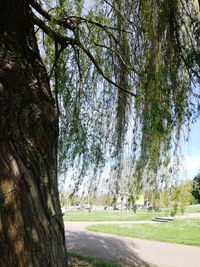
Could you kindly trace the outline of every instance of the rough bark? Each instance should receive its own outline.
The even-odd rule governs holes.
[[[58,133],[58,115],[50,89],[46,71],[40,57],[36,42],[33,26],[29,17],[30,10],[26,1],[18,0],[0,0],[0,267],[55,266],[61,267],[66,266],[65,241],[63,223],[59,201],[57,185],[57,162],[56,153]]]

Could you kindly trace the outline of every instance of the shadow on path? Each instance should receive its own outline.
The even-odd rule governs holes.
[[[99,235],[92,233],[81,231],[73,232],[75,231],[67,231],[66,236],[67,245],[67,249],[72,249],[95,258],[105,259],[120,263],[124,266],[135,267],[153,267],[139,258],[139,256],[132,250],[135,246],[134,241],[124,242],[118,238],[112,237],[107,237]]]

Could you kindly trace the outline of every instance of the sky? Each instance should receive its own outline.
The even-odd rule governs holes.
[[[183,161],[183,168],[185,173],[184,174],[186,179],[193,179],[197,174],[200,170],[200,120],[198,120],[195,124],[191,125],[191,130],[190,135],[189,142],[185,143],[183,143],[182,150],[184,158]]]

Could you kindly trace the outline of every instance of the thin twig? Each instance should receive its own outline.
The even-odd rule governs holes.
[[[105,74],[97,62],[92,54],[89,50],[89,49],[84,46],[80,41],[75,38],[67,37],[69,36],[64,36],[58,33],[45,24],[45,22],[40,19],[36,16],[32,14],[31,13],[31,17],[34,23],[39,27],[50,37],[56,42],[60,44],[63,48],[63,49],[67,47],[69,45],[73,45],[71,46],[77,45],[88,57],[92,62],[96,68],[99,73],[106,81],[115,86],[124,92],[132,96],[136,97],[136,94],[133,93],[129,91],[122,87],[105,75]]]

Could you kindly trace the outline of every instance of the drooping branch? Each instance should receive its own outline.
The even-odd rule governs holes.
[[[109,50],[115,54],[119,59],[123,65],[123,67],[124,67],[128,70],[133,71],[135,74],[140,75],[142,74],[140,73],[132,66],[130,65],[132,64],[127,64],[120,53],[120,52],[115,49],[114,49],[111,47],[105,46],[107,45],[100,44],[94,41],[92,42],[97,46],[103,48],[107,48],[105,49]]]
[[[134,151],[131,166],[136,169],[135,183],[141,186],[142,170],[146,168],[152,171],[155,176],[158,171],[158,165],[162,163],[163,157],[167,163],[170,158],[166,151],[170,149],[173,132],[179,132],[185,119],[189,119],[190,113],[187,93],[191,93],[189,83],[194,77],[198,77],[198,62],[194,61],[194,52],[198,52],[195,36],[196,22],[193,17],[193,12],[185,1],[175,0],[170,2],[164,1],[131,1],[109,0],[100,1],[99,5],[84,17],[85,11],[81,1],[71,1],[63,0],[61,5],[49,10],[44,10],[39,0],[28,0],[36,16],[33,21],[49,37],[46,44],[51,45],[55,42],[60,48],[53,59],[49,56],[50,61],[54,67],[58,64],[59,95],[61,103],[61,112],[65,117],[62,122],[61,138],[62,156],[69,157],[70,163],[75,160],[77,155],[83,155],[83,160],[81,164],[90,166],[92,162],[99,161],[103,152],[106,156],[112,153],[118,161],[122,160],[123,154],[127,146],[125,140],[130,140],[133,136],[133,140],[130,146]],[[62,60],[58,60],[60,51],[68,46],[68,53],[63,53]],[[130,118],[134,120],[134,133],[130,133],[132,125],[127,126]],[[108,83],[120,89],[115,91],[109,89]],[[107,83],[105,84],[97,78],[101,75]],[[132,101],[129,95],[138,97]],[[118,144],[118,153],[113,153]],[[184,6],[178,5],[182,1]],[[113,108],[110,115],[111,104]],[[192,20],[193,26],[189,25]],[[125,127],[129,127],[125,132]],[[122,157],[117,156],[121,153]]]
[[[51,16],[48,12],[43,9],[41,5],[34,0],[29,0],[29,2],[32,7],[33,8],[41,15],[46,19],[49,21],[54,21],[54,23],[59,24],[57,25],[63,26],[68,29],[72,31],[76,30],[75,29],[72,24],[70,24],[69,20],[64,18],[65,19],[57,19]]]
[[[40,19],[36,16],[35,15],[31,15],[32,20],[34,24],[35,24],[41,29],[51,38],[56,42],[60,44],[62,48],[66,48],[68,45],[77,46],[85,53],[94,65],[101,76],[109,83],[113,85],[121,90],[126,93],[132,96],[136,97],[136,94],[122,87],[115,82],[113,80],[106,76],[104,72],[97,62],[92,54],[87,47],[84,46],[77,38],[73,38],[66,36],[64,36],[58,33],[51,28],[47,25],[46,26],[45,22]]]
[[[48,76],[49,76],[49,79],[52,75],[53,71],[54,71],[56,66],[61,54],[64,49],[64,47],[62,47],[58,50],[57,44],[55,41],[55,51],[56,49],[55,54],[55,59],[52,67],[50,72]]]
[[[122,30],[116,27],[112,27],[107,25],[102,24],[96,21],[90,20],[92,19],[88,19],[78,16],[70,16],[66,19],[68,19],[72,21],[77,21],[78,24],[85,23],[91,24],[96,26],[102,29],[107,32],[108,28],[109,30],[113,30],[119,32],[123,32],[127,33],[132,34],[132,32],[124,30]],[[111,34],[110,31],[109,34]]]
[[[111,84],[115,86],[121,90],[122,91],[132,96],[136,97],[136,94],[133,93],[127,90],[116,83],[106,76],[103,71],[100,67],[99,65],[96,61],[94,57],[90,51],[81,43],[77,43],[77,44],[82,51],[85,52],[85,53],[90,59],[96,68],[98,72],[102,75],[103,78]]]
[[[96,21],[94,21],[90,19],[84,18],[80,16],[67,16],[57,19],[52,17],[52,15],[47,12],[47,11],[43,9],[41,5],[34,0],[29,0],[30,5],[41,15],[46,19],[49,21],[53,21],[52,20],[57,24],[65,27],[73,31],[74,31],[79,24],[84,23],[88,23],[96,26],[102,29],[107,32],[109,30],[120,31],[132,34],[130,31],[122,30],[118,28],[102,24]],[[111,34],[111,32],[108,33]]]
[[[31,18],[34,24],[36,25],[42,30],[51,38],[56,42],[60,44],[62,47],[66,48],[69,44],[74,45],[75,43],[75,39],[67,36],[64,36],[58,33],[52,29],[47,25],[46,26],[45,22],[40,19],[36,16],[31,14]]]

